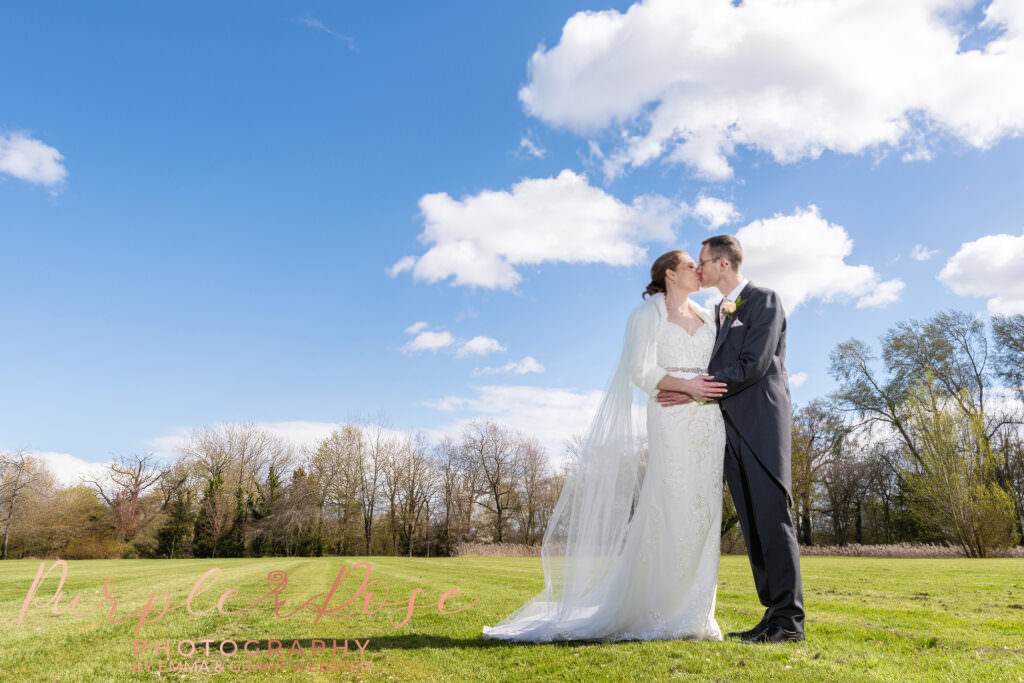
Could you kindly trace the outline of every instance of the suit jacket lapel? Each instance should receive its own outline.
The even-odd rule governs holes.
[[[723,328],[719,330],[713,348],[711,356],[713,358],[723,343],[731,328],[732,320],[735,320],[739,313],[738,309],[731,319],[727,317]],[[737,297],[737,299],[742,298],[746,301],[744,295],[752,285],[752,282],[748,281],[747,285],[745,285]],[[724,296],[722,300],[716,307],[716,321],[720,317],[719,308],[725,300]]]

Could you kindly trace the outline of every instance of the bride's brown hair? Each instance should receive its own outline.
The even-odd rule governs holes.
[[[681,261],[681,255],[686,252],[678,250],[674,250],[665,253],[658,257],[651,266],[651,281],[647,286],[641,297],[645,299],[649,295],[657,293],[665,293],[666,289],[665,274],[667,270],[675,269]]]

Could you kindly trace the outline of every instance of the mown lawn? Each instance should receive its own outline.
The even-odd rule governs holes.
[[[881,680],[1024,681],[1024,559],[958,560],[803,557],[807,642],[772,646],[677,641],[600,643],[512,644],[482,639],[481,626],[495,623],[543,587],[540,559],[529,558],[345,558],[71,561],[58,615],[50,608],[29,607],[19,625],[19,614],[40,563],[36,560],[0,561],[0,680],[120,681],[125,680],[488,680]],[[369,562],[380,601],[407,602],[415,587],[424,589],[415,604],[434,604],[449,588],[461,591],[445,603],[449,611],[477,602],[464,611],[441,616],[435,608],[417,608],[408,623],[396,628],[389,623],[388,611],[352,615],[362,600],[317,624],[309,608],[285,619],[274,616],[271,598],[243,613],[192,615],[179,608],[134,632],[138,617],[110,624],[102,592],[104,578],[114,579],[110,593],[119,600],[114,618],[126,617],[144,605],[153,593],[170,593],[172,607],[184,602],[194,582],[215,566],[224,571],[192,604],[196,612],[208,609],[230,587],[240,592],[225,603],[225,610],[237,609],[267,594],[267,572],[287,571],[281,614],[287,614],[315,595],[329,590],[341,568]],[[747,627],[760,616],[745,556],[723,556],[716,614],[724,631]],[[235,667],[216,673],[157,673],[158,661],[169,662],[166,654],[153,658],[153,641],[170,642],[171,661]],[[283,655],[222,657],[217,646],[233,639],[241,647],[250,638],[263,651],[271,640],[282,641]],[[363,575],[353,573],[342,582],[329,606],[340,606],[357,590]],[[349,643],[350,653],[309,654],[316,640],[324,640],[329,650],[332,640]],[[273,660],[285,662],[284,673],[244,672],[244,665]],[[135,658],[151,672],[131,672],[133,639],[146,641],[148,655]],[[339,668],[360,661],[355,639],[365,644],[369,671],[350,673]],[[59,573],[56,569],[35,595],[41,604],[54,596]],[[293,664],[318,659],[335,670],[290,672]],[[200,651],[187,658],[175,652],[178,642],[192,640]],[[68,614],[70,601],[80,591],[79,612],[95,609],[88,617]],[[304,656],[286,654],[297,639]],[[155,619],[163,602],[158,599],[149,618]],[[210,658],[205,656],[203,640],[212,641]]]

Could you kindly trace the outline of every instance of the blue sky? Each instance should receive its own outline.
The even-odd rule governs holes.
[[[554,450],[562,437],[584,428],[617,360],[626,316],[639,301],[651,259],[671,247],[697,251],[706,235],[729,231],[749,242],[745,272],[754,281],[785,291],[789,310],[788,363],[797,405],[832,390],[827,353],[852,335],[873,343],[896,321],[954,307],[980,314],[1024,311],[1024,185],[1024,107],[1015,85],[1024,74],[1024,18],[1007,2],[922,2],[915,12],[863,0],[860,21],[836,22],[804,9],[710,0],[673,13],[665,3],[403,3],[388,5],[259,3],[150,5],[6,4],[0,30],[0,387],[0,449],[28,448],[67,466],[150,450],[169,455],[177,438],[202,425],[251,420],[307,442],[336,424],[384,412],[395,429],[457,434],[463,420],[490,416],[530,433]],[[728,219],[700,210],[702,196],[732,205]],[[443,343],[434,350],[407,347],[424,331]]]

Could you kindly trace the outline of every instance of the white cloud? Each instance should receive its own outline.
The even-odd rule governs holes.
[[[402,258],[387,270],[392,277],[395,277],[401,273],[408,270],[412,270],[416,263],[416,257],[410,255]]]
[[[183,428],[179,428],[172,433],[153,438],[146,442],[146,448],[155,455],[160,458],[168,460],[174,460],[179,456],[181,449],[187,442],[191,430]]]
[[[910,256],[917,261],[926,261],[930,259],[934,256],[939,253],[939,250],[931,250],[922,245],[918,244],[911,249]]]
[[[458,438],[472,419],[487,418],[539,440],[546,449],[549,459],[554,463],[560,462],[563,445],[575,434],[586,432],[604,395],[603,391],[576,392],[560,389],[518,386],[480,386],[478,398],[445,397],[429,406],[448,412],[471,413],[467,417],[455,420],[429,432],[433,439],[446,435]]]
[[[484,355],[493,352],[506,350],[496,339],[489,337],[480,335],[474,337],[461,345],[457,352],[457,357],[464,357],[468,355]]]
[[[422,331],[413,340],[402,347],[402,351],[406,353],[427,350],[434,352],[438,350],[453,345],[455,340],[452,334],[446,331],[437,332],[429,331]]]
[[[544,366],[531,356],[527,356],[518,362],[512,361],[503,366],[497,367],[475,368],[473,372],[474,376],[508,373],[519,375],[530,373],[540,373],[544,372]]]
[[[106,463],[100,462],[90,462],[66,453],[46,451],[31,451],[26,454],[45,462],[59,483],[64,486],[69,486],[79,484],[83,478],[96,479],[102,482],[106,481]]]
[[[416,334],[424,330],[429,326],[427,322],[423,321],[419,321],[411,325],[405,329],[405,332],[409,334]]]
[[[847,264],[846,259],[853,250],[853,241],[842,226],[830,223],[822,217],[817,206],[811,205],[805,209],[799,207],[793,215],[777,214],[771,218],[754,221],[735,232],[743,249],[742,272],[754,282],[776,290],[782,299],[785,310],[789,315],[806,300],[817,299],[824,301],[858,299],[858,306],[883,306],[896,300],[904,284],[898,279],[882,281],[872,266]]]
[[[1011,314],[1024,313],[1024,235],[997,234],[985,236],[975,241],[962,243],[957,253],[950,258],[938,276],[939,280],[957,295],[970,297],[989,297],[987,307],[988,313]]]
[[[714,230],[733,222],[738,218],[739,214],[731,203],[717,198],[706,196],[700,196],[694,210],[695,215],[702,219],[709,230]]]
[[[652,241],[669,242],[675,238],[674,227],[687,214],[688,206],[659,195],[640,195],[628,205],[589,183],[586,177],[567,169],[554,178],[523,179],[507,191],[486,190],[457,201],[444,192],[425,195],[418,202],[426,224],[419,240],[430,248],[414,262],[407,256],[390,268],[393,275],[411,268],[415,279],[433,283],[453,276],[453,284],[509,289],[521,281],[516,266],[549,262],[598,263],[627,267],[646,260],[646,251],[640,244]]]
[[[1024,132],[1024,89],[1017,87],[1024,74],[1024,11],[1019,0],[991,0],[981,26],[961,26],[977,0],[834,0],[751,0],[735,5],[728,0],[689,1],[647,0],[625,10],[581,11],[566,20],[558,43],[553,48],[538,47],[528,61],[529,82],[518,93],[527,113],[551,125],[591,136],[607,130],[616,147],[602,161],[607,178],[656,160],[686,163],[701,177],[724,180],[733,174],[729,159],[740,146],[765,151],[781,164],[819,156],[826,150],[846,154],[901,151],[907,160],[929,160],[936,142],[949,137],[980,149]],[[960,51],[960,34],[979,29],[997,36],[979,49]]]
[[[806,382],[808,375],[806,372],[799,372],[797,373],[790,373],[788,376],[791,387],[795,388],[800,386]]]
[[[882,307],[900,300],[900,292],[904,289],[905,283],[897,278],[879,283],[874,290],[860,298],[856,305],[857,308],[876,307]]]
[[[530,155],[536,158],[542,158],[547,154],[546,149],[536,143],[525,134],[521,136],[519,149],[525,150]]]
[[[66,170],[61,162],[65,158],[58,150],[21,133],[14,133],[9,136],[0,135],[0,173],[7,173],[22,180],[54,189],[63,182],[67,174]]]

